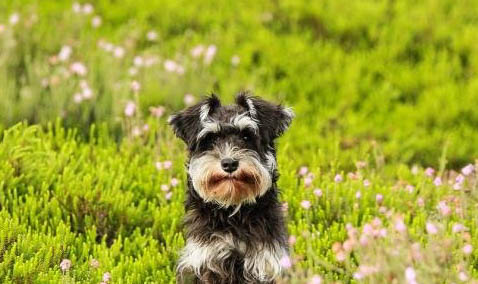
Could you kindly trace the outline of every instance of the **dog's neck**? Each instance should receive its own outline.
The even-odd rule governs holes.
[[[257,198],[256,202],[252,204],[243,204],[235,214],[235,207],[224,208],[217,204],[209,202],[204,202],[194,189],[191,182],[189,181],[186,204],[186,215],[185,224],[188,228],[187,237],[192,237],[202,239],[206,241],[216,234],[230,234],[240,240],[251,242],[265,242],[267,243],[278,242],[282,245],[286,246],[286,238],[284,222],[282,216],[281,205],[278,199],[278,191],[275,182],[271,187],[263,196]]]

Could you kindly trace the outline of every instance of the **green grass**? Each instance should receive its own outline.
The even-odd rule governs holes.
[[[287,216],[289,233],[297,239],[290,251],[294,264],[280,283],[305,283],[314,275],[320,275],[326,282],[405,283],[405,268],[414,267],[418,283],[460,283],[461,272],[478,279],[478,259],[475,249],[469,256],[462,253],[465,243],[477,247],[477,172],[467,176],[461,190],[453,190],[458,171],[478,158],[477,68],[478,2],[470,0],[416,1],[192,1],[95,0],[93,15],[75,14],[69,1],[0,1],[0,212],[0,283],[100,283],[105,272],[111,273],[113,283],[174,283],[176,259],[184,242],[181,221],[183,214],[185,148],[166,125],[166,115],[185,107],[185,94],[192,94],[196,101],[203,95],[216,91],[227,104],[239,90],[248,89],[265,98],[294,107],[297,116],[288,132],[279,141],[279,158],[281,199],[288,204]],[[190,52],[199,45],[218,48],[210,64]],[[85,81],[93,93],[91,98],[76,104],[73,96],[82,90]],[[184,75],[166,71],[164,64],[169,58],[184,67]],[[72,47],[72,55],[63,62],[54,58],[65,44]],[[85,76],[71,74],[71,63],[82,62],[88,70]],[[120,59],[99,44],[121,46],[125,53]],[[372,237],[361,231],[371,225],[375,231],[387,230],[387,237]],[[159,118],[150,115],[150,106],[163,106],[166,112]],[[152,66],[136,66],[137,74],[130,74],[137,55]],[[125,115],[125,105],[133,102],[138,110],[130,117]],[[172,161],[172,169],[157,169],[156,162]],[[354,279],[354,273],[374,270],[364,280]],[[101,15],[102,25],[93,29],[91,22],[94,15]],[[437,225],[438,234],[427,233],[426,222]],[[73,263],[68,272],[60,269],[63,258]],[[394,229],[400,219],[407,225],[406,233]],[[21,18],[15,26],[8,21],[15,11]],[[452,233],[457,222],[467,228],[466,232]],[[152,42],[146,38],[149,31],[156,31],[159,37]],[[297,172],[305,165],[312,175],[300,176]],[[142,85],[138,93],[130,89],[133,80]],[[428,165],[437,170],[430,178],[424,171]],[[432,183],[437,175],[443,179],[442,187]],[[311,209],[300,207],[303,200],[311,201]],[[369,245],[360,246],[360,238],[367,237]],[[343,175],[344,182],[334,182],[336,174]],[[91,259],[99,260],[99,268],[91,267]],[[173,177],[180,181],[176,187],[170,186]],[[443,203],[453,211],[444,215]],[[319,187],[323,194],[320,198],[313,193]],[[383,203],[376,202],[377,194],[383,195]],[[364,162],[367,166],[357,167],[356,162]],[[231,63],[236,55],[240,63]]]

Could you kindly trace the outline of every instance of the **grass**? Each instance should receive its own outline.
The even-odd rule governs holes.
[[[92,13],[75,12],[70,1],[21,1],[0,2],[0,277],[2,283],[100,283],[108,272],[113,283],[174,283],[176,258],[184,242],[181,221],[183,214],[185,149],[166,125],[166,116],[211,92],[217,92],[227,103],[238,90],[248,89],[260,96],[292,106],[297,115],[289,131],[279,141],[280,186],[290,235],[292,264],[280,283],[307,283],[319,277],[325,282],[356,283],[432,283],[470,282],[478,278],[477,235],[477,176],[473,166],[478,152],[476,74],[478,61],[475,38],[478,27],[476,1],[332,1],[280,1],[202,2],[126,0],[120,2],[95,0]],[[95,16],[101,17],[101,25],[95,28],[92,23]],[[72,54],[59,54],[64,47]]]

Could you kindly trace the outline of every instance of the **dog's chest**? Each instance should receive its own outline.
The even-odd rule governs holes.
[[[265,243],[252,243],[235,239],[229,234],[225,235],[215,235],[213,239],[209,242],[200,242],[193,239],[188,240],[180,258],[179,265],[179,269],[186,269],[194,271],[199,277],[204,269],[214,271],[220,274],[228,274],[226,262],[227,264],[231,257],[236,257],[239,255],[242,261],[240,262],[243,266],[244,276],[252,280],[268,281],[280,275],[281,272],[280,259],[287,254],[286,249],[282,247],[277,243],[273,243],[269,244]]]

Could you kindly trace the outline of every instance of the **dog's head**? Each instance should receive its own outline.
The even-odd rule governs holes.
[[[242,93],[236,97],[236,105],[222,106],[220,100],[214,95],[191,107],[171,116],[169,122],[177,136],[187,144],[189,152],[188,174],[192,182],[194,189],[205,202],[215,202],[226,207],[255,202],[256,198],[262,195],[272,186],[276,172],[275,140],[287,129],[294,115],[290,109],[264,101],[265,100]]]

